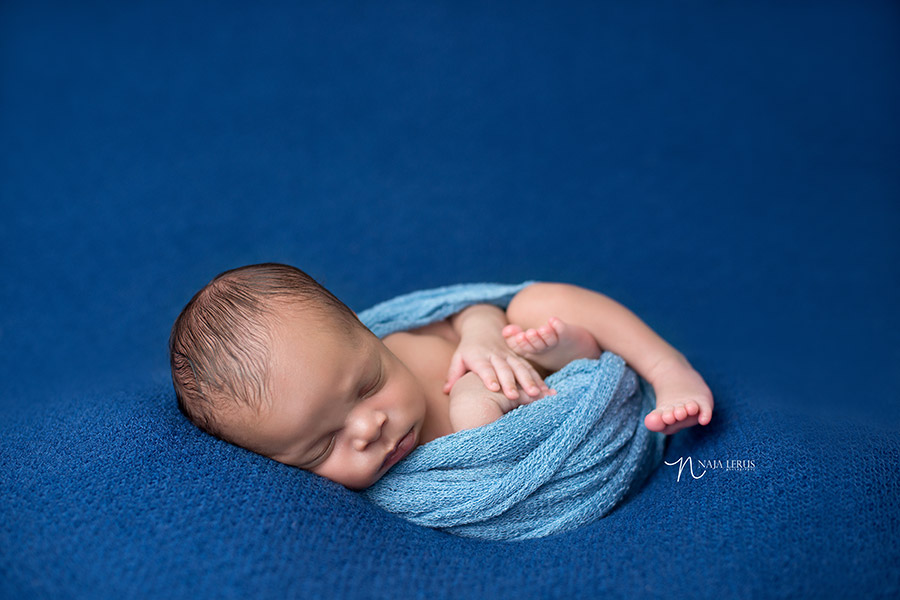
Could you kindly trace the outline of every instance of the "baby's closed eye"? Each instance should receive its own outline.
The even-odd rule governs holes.
[[[334,446],[337,436],[337,432],[331,436],[328,443],[322,451],[312,460],[307,462],[303,468],[308,469],[313,468],[322,462],[327,457]]]

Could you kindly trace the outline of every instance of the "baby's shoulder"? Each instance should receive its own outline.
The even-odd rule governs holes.
[[[449,324],[435,323],[411,330],[391,334],[383,338],[384,345],[422,381],[436,386],[438,395],[453,354],[459,344],[459,338]]]
[[[443,320],[413,329],[394,333],[384,337],[383,342],[387,345],[397,344],[405,346],[427,344],[440,340],[453,345],[454,347],[458,345],[460,340],[458,335],[451,325],[448,319]]]

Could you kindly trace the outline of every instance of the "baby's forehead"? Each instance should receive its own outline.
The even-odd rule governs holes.
[[[337,328],[319,326],[319,321],[294,319],[286,322],[286,326],[279,329],[271,354],[269,407],[277,412],[285,402],[291,403],[301,400],[307,403],[317,403],[316,398],[327,398],[336,393],[349,394],[365,380],[371,379],[376,371],[382,352],[382,343],[362,326],[351,335]],[[316,327],[306,327],[306,323],[314,323]]]
[[[269,320],[275,353],[295,353],[299,348],[303,349],[302,354],[308,352],[307,348],[314,348],[318,358],[323,358],[325,354],[335,360],[335,366],[339,368],[346,367],[345,361],[367,361],[375,351],[370,342],[377,340],[372,333],[361,324],[348,323],[328,311],[303,307],[283,306],[273,312]]]
[[[295,327],[299,325],[324,326],[337,326],[340,319],[329,308],[294,301],[276,300],[271,302],[268,310],[270,321],[276,324],[288,324]]]

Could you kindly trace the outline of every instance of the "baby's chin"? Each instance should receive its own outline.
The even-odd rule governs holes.
[[[381,475],[378,475],[370,482],[366,484],[360,484],[358,483],[354,484],[342,483],[343,486],[352,491],[361,492],[375,484],[381,477]]]
[[[332,479],[346,488],[352,491],[362,491],[370,487],[376,483],[386,474],[389,469],[382,471],[380,470],[374,473],[365,474],[356,474],[356,476],[343,477],[341,480],[336,479]]]

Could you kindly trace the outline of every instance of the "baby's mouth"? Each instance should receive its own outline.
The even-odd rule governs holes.
[[[402,437],[392,451],[386,457],[379,470],[383,470],[388,469],[405,457],[413,448],[415,440],[414,426]]]

